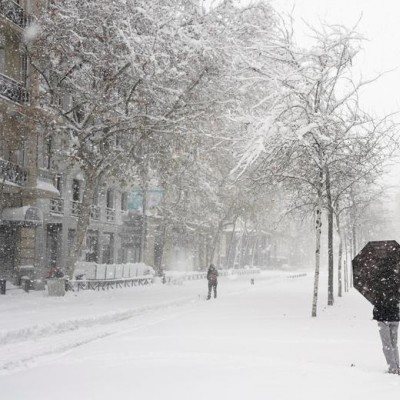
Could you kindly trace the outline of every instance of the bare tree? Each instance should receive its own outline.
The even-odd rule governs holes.
[[[254,120],[237,168],[243,170],[252,165],[259,182],[266,184],[278,180],[287,182],[287,186],[294,184],[296,193],[304,193],[302,201],[305,207],[311,204],[315,213],[316,243],[315,276],[312,316],[316,316],[317,307],[320,254],[321,221],[322,209],[327,210],[328,230],[328,306],[334,303],[333,282],[334,266],[333,259],[334,195],[342,187],[340,182],[352,171],[354,181],[366,175],[366,171],[378,170],[385,156],[383,152],[393,132],[392,127],[365,115],[358,107],[358,92],[360,88],[372,81],[353,82],[351,78],[352,59],[358,54],[362,38],[354,31],[341,26],[323,26],[320,31],[311,27],[315,45],[308,50],[296,48],[291,41],[290,30],[286,29],[287,33],[284,38],[286,52],[284,74],[281,78],[282,91],[267,115],[261,122]],[[305,189],[299,191],[299,185]]]

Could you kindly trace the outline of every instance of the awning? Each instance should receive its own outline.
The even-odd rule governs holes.
[[[26,206],[22,207],[15,207],[5,208],[2,212],[1,216],[2,222],[15,222],[25,224],[42,224],[43,220],[43,216],[42,212],[39,208],[30,206]]]

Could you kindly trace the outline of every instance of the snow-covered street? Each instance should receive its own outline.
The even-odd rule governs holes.
[[[400,377],[386,374],[376,323],[371,320],[371,306],[355,291],[350,292],[333,307],[324,307],[326,295],[321,295],[318,319],[310,318],[312,274],[290,279],[290,272],[261,273],[251,286],[249,276],[221,278],[219,288],[219,298],[204,302],[205,281],[191,281],[179,286],[159,285],[102,292],[80,292],[78,296],[69,292],[65,298],[47,298],[43,292],[32,292],[28,294],[11,294],[0,297],[1,337],[0,377],[1,397],[8,400],[37,399],[123,399],[127,398],[150,399],[244,399],[348,399],[353,398],[374,399],[398,395]]]

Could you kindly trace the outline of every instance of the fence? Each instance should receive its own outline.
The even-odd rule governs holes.
[[[76,269],[75,276],[80,276],[81,279],[72,280],[68,282],[69,289],[74,291],[87,290],[105,290],[128,287],[149,285],[153,283],[154,279],[154,269],[142,263],[112,264],[99,264],[88,262],[79,262]],[[207,272],[176,272],[166,271],[162,279],[163,283],[172,284],[181,284],[186,280],[206,279]],[[257,267],[252,269],[219,270],[219,276],[238,275],[247,275],[261,273]]]
[[[181,273],[175,274],[177,273],[172,273],[172,274],[167,271],[163,278],[165,283],[174,284],[180,284],[186,280],[190,280],[205,279],[207,275],[207,272],[191,272]],[[260,273],[260,269],[256,268],[250,269],[244,269],[222,270],[218,270],[219,275],[220,277],[232,275],[247,275],[256,274]]]
[[[99,264],[92,262],[78,262],[76,267],[75,276],[83,275],[88,280],[106,280],[127,279],[136,278],[148,275],[154,275],[154,270],[153,268],[142,263],[109,264]]]
[[[307,273],[301,273],[297,274],[291,275],[286,276],[291,279],[294,278],[304,277],[307,276]]]
[[[152,284],[153,280],[152,276],[148,277],[128,278],[119,279],[94,280],[77,280],[69,281],[68,285],[70,290],[74,291],[87,290],[105,290],[129,287],[148,285]]]

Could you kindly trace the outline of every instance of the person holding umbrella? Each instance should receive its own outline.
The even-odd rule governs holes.
[[[396,374],[400,374],[398,340],[398,329],[400,317],[399,316],[399,303],[395,300],[387,301],[377,302],[373,309],[373,319],[377,321],[384,355],[389,368],[387,373]]]
[[[374,241],[368,242],[352,261],[354,287],[369,301],[374,305],[373,312],[373,319],[377,321],[384,355],[389,368],[388,373],[400,374],[399,359],[399,353],[397,341],[398,337],[400,290],[400,245],[394,240],[386,241]]]

